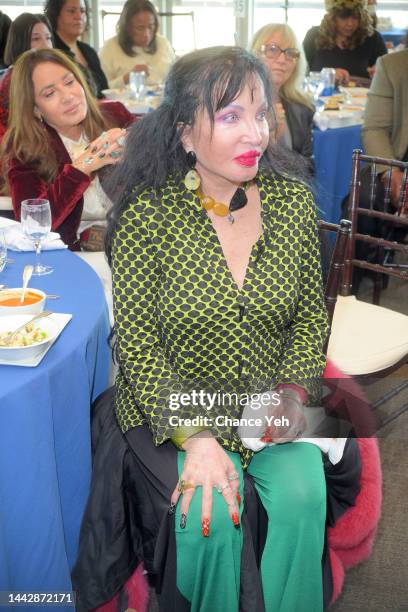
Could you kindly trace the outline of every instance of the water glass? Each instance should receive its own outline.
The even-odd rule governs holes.
[[[22,228],[26,236],[31,239],[34,243],[37,259],[36,265],[34,266],[33,275],[43,275],[51,273],[54,268],[41,264],[40,258],[41,252],[41,243],[48,235],[51,229],[51,212],[49,200],[44,199],[34,198],[32,199],[23,200],[21,204],[21,222]]]
[[[323,87],[321,95],[326,96],[331,96],[335,92],[335,88],[336,72],[334,68],[326,67],[322,69],[320,74],[321,76],[321,82]]]
[[[137,100],[141,100],[143,96],[145,88],[145,72],[142,71],[138,72],[129,72],[129,84],[132,94],[132,98]]]
[[[5,237],[4,232],[0,230],[0,271],[1,273],[4,269],[6,264],[7,258],[7,245]]]

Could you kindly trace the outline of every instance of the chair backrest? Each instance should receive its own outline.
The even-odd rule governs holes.
[[[344,296],[350,295],[352,288],[352,273],[354,267],[371,271],[379,275],[382,274],[408,280],[408,269],[397,264],[391,265],[384,264],[384,250],[401,252],[408,256],[408,245],[403,243],[402,239],[408,229],[408,163],[384,158],[364,155],[361,150],[355,150],[353,154],[348,216],[351,222],[351,237],[346,248],[345,266],[340,294]],[[363,257],[356,258],[356,247],[359,242],[375,248],[377,254],[374,260],[368,261]],[[395,170],[401,174],[401,187],[398,199],[393,198],[392,189],[392,174]],[[361,226],[367,226],[367,220],[371,220],[370,226],[380,228],[379,232],[366,232]],[[380,180],[378,175],[385,172],[385,178]]]
[[[319,223],[319,233],[322,240],[323,232],[336,233],[336,236],[329,266],[325,290],[325,301],[329,319],[330,329],[332,323],[337,297],[339,293],[344,271],[347,247],[351,234],[351,221],[342,219],[339,224],[330,223],[320,220]],[[328,336],[326,343],[325,350],[327,349],[329,338]]]

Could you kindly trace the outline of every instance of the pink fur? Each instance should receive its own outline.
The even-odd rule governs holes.
[[[362,462],[361,481],[361,488],[354,507],[348,509],[332,528],[328,528],[328,537],[330,557],[333,577],[333,594],[331,604],[335,601],[341,592],[343,586],[345,570],[367,559],[371,553],[381,513],[382,493],[382,476],[378,444],[376,438],[357,438]],[[348,378],[336,368],[332,363],[328,362],[325,370],[324,378]],[[356,384],[356,396],[358,390]],[[361,392],[357,394],[361,396]]]

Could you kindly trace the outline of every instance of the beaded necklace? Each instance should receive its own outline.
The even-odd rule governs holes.
[[[233,214],[231,213],[244,207],[245,207],[248,202],[246,192],[253,181],[249,181],[244,183],[243,187],[238,187],[231,199],[229,206],[221,202],[219,202],[210,196],[204,194],[199,188],[196,190],[196,194],[200,200],[202,207],[207,211],[211,210],[218,216],[224,217],[228,216],[228,219],[231,224],[235,221]]]

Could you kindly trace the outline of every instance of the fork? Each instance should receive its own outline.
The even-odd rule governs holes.
[[[52,314],[54,314],[50,311],[44,311],[40,313],[39,313],[33,317],[28,321],[22,325],[21,325],[7,335],[3,340],[4,344],[7,346],[9,346],[14,338],[17,334],[20,331],[26,328],[26,326],[37,320],[41,318],[47,317]]]

